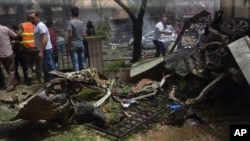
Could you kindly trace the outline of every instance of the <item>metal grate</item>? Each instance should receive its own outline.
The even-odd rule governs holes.
[[[160,99],[156,99],[152,102],[153,101],[143,101],[135,105],[128,109],[134,114],[128,118],[125,118],[124,120],[117,124],[113,126],[106,129],[101,128],[92,124],[85,124],[86,126],[97,130],[117,138],[121,139],[130,134],[136,131],[145,129],[153,123],[158,119],[158,116],[164,113],[169,113],[170,111],[167,107],[168,103],[169,104],[168,100],[163,97],[157,97]]]
[[[66,47],[64,43],[63,44],[59,43],[61,44],[58,44],[58,70],[64,72],[68,72],[73,70],[72,63],[69,55],[67,55],[66,51]]]

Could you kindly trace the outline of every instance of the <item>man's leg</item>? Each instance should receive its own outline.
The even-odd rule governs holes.
[[[7,86],[6,91],[9,92],[13,90],[14,90],[16,84],[15,75],[15,65],[14,58],[14,54],[13,54],[9,56],[1,59],[2,61],[3,66],[5,69],[8,75],[7,85],[5,86]]]
[[[18,56],[18,60],[21,66],[23,73],[24,77],[24,81],[26,84],[27,80],[27,69],[25,61],[24,55],[20,53]]]
[[[5,80],[1,66],[0,67],[0,88],[4,86],[5,84]],[[1,63],[1,59],[0,57],[0,61]]]
[[[43,60],[42,60],[44,76],[44,81],[45,83],[51,81],[49,80],[53,79],[53,76],[48,73],[51,71],[57,70],[55,68],[55,66],[53,62],[53,50],[51,49],[48,50],[45,50],[44,53]]]
[[[163,43],[164,42],[159,42],[158,40],[158,44],[161,51],[162,56],[165,56],[166,52],[166,48]]]
[[[73,70],[74,72],[79,71],[79,66],[78,62],[77,51],[73,50],[75,51],[70,51],[70,55],[73,67]]]
[[[158,43],[160,42],[156,40],[153,40],[153,42],[155,46],[156,50],[155,57],[159,57],[161,53],[161,51],[160,47]]]
[[[19,62],[17,54],[14,54],[14,60],[15,72],[15,76],[18,81],[22,80],[21,79],[18,71],[18,64]]]
[[[23,54],[24,54],[25,62],[27,70],[27,82],[25,82],[29,85],[33,84],[31,83],[32,79],[32,75],[33,65],[33,60],[34,60],[33,56],[32,52],[33,53],[32,51],[24,51]]]
[[[41,84],[42,73],[42,69],[41,58],[39,56],[39,51],[34,51],[33,56],[36,68],[35,72],[36,74],[36,78],[39,84],[40,82]]]
[[[58,70],[58,59],[59,57],[58,50],[53,50],[53,60],[56,70]]]
[[[79,48],[77,52],[78,56],[79,66],[79,70],[86,69],[87,67],[85,58],[84,53],[84,48],[82,47],[80,48]]]

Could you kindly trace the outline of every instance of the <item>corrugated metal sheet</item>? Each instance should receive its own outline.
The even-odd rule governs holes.
[[[250,85],[250,53],[250,40],[248,36],[244,36],[246,37],[241,38],[230,44],[228,46],[233,56],[240,68],[249,85]]]

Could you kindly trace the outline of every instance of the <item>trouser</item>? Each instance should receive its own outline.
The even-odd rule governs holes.
[[[27,69],[27,74],[28,78],[32,78],[33,68],[34,63],[36,68],[36,70],[35,68],[36,78],[38,80],[40,80],[42,75],[41,66],[41,60],[39,56],[38,57],[39,51],[35,48],[33,49],[23,49],[22,51],[24,55]]]
[[[75,44],[70,47],[70,54],[73,66],[73,71],[76,72],[80,70],[85,69],[87,68],[86,61],[84,55],[84,47],[81,41],[79,44]]]
[[[58,69],[58,61],[59,55],[58,50],[53,50],[53,62],[55,66],[56,69]]]
[[[4,57],[0,57],[0,61],[2,64],[7,73],[8,77],[7,82],[6,84],[7,88],[15,85],[16,82],[15,77],[15,71],[14,58],[14,54],[9,55],[11,56]]]
[[[153,42],[155,46],[156,50],[155,57],[158,57],[162,54],[163,57],[166,53],[166,48],[164,46],[163,42],[161,42],[157,40],[153,40]]]
[[[4,86],[5,82],[4,77],[1,66],[0,67],[0,88]]]
[[[53,49],[47,49],[49,50],[44,50],[43,58],[42,61],[42,65],[44,76],[44,83],[48,82],[53,79],[53,76],[50,74],[48,73],[51,71],[57,70],[55,68],[55,66],[53,62]]]
[[[18,72],[18,69],[19,63],[21,67],[23,72],[24,80],[26,83],[27,79],[27,69],[25,59],[23,53],[19,51],[14,52],[15,58],[14,56],[15,64],[15,76],[17,80],[21,80],[20,76]]]

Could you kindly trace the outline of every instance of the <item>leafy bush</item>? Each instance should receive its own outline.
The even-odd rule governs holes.
[[[111,62],[105,62],[104,65],[104,70],[107,71],[117,71],[121,68],[127,67],[126,66],[124,62],[125,61],[113,61]]]
[[[100,22],[96,24],[95,27],[95,31],[96,35],[106,35],[106,37],[107,39],[107,37],[106,33],[107,34],[108,31],[109,33],[110,28],[108,24],[103,22]]]

